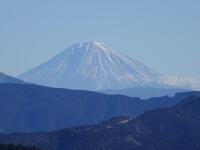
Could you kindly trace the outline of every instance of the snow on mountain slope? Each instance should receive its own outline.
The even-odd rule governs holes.
[[[79,43],[74,45],[68,48],[53,58],[49,60],[45,63],[35,68],[20,75],[19,78],[27,81],[43,85],[54,87],[58,87],[76,89],[93,90],[108,89],[113,88],[117,89],[138,86],[159,86],[162,82],[161,80],[162,76],[158,73],[149,68],[138,61],[130,58],[114,50],[99,42],[93,41],[95,42],[91,42]]]

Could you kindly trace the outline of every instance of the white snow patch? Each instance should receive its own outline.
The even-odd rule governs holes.
[[[117,123],[119,124],[124,124],[129,122],[131,120],[129,119],[125,119],[127,120],[123,120],[119,122]]]

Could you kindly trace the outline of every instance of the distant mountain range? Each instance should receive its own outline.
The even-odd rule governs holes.
[[[199,92],[191,92],[179,94],[171,98],[166,96],[158,98],[152,98],[144,101],[138,98],[133,98],[125,96],[116,95],[116,96],[97,93],[95,92],[61,89],[52,88],[33,85],[13,84],[0,84],[0,131],[5,133],[10,132],[21,132],[44,131],[49,131],[72,126],[83,125],[95,124],[116,116],[121,116],[123,115],[133,117],[137,116],[147,110],[151,110],[156,108],[174,105],[184,98],[190,95],[199,95]]]
[[[169,87],[164,81],[164,77],[160,74],[154,71],[138,61],[124,55],[116,51],[102,43],[94,41],[94,42],[77,43],[73,45],[51,59],[35,68],[32,69],[20,75],[19,78],[25,81],[47,86],[54,87],[73,89],[92,90],[92,91],[105,89],[117,89],[128,88],[138,86]]]
[[[21,80],[10,76],[1,72],[0,73],[0,84],[3,83],[10,83],[23,84],[27,84],[25,82]]]
[[[43,132],[43,133],[18,134],[0,135],[0,142],[8,143],[12,143],[28,145],[34,145],[41,148],[48,150],[199,150],[200,148],[200,96],[196,97],[192,96],[187,98],[183,100],[177,105],[170,108],[164,108],[148,111],[141,115],[135,119],[133,119],[126,117],[115,118],[100,124],[93,126],[84,126],[65,129],[48,133]]]
[[[114,89],[100,90],[96,92],[107,94],[116,95],[123,95],[131,97],[138,97],[142,99],[148,99],[152,97],[172,96],[177,93],[189,91],[189,90],[180,89],[176,88],[165,88],[147,87],[135,87],[131,88],[119,89]],[[16,78],[6,74],[2,73],[0,73],[0,84],[12,83],[17,84],[30,84],[32,83],[28,83]]]
[[[152,97],[170,96],[174,96],[177,93],[189,91],[189,90],[173,88],[164,88],[148,87],[132,87],[134,88],[119,89],[115,89],[101,90],[97,92],[108,94],[117,95],[124,95],[132,97],[139,97],[143,99],[148,99]]]

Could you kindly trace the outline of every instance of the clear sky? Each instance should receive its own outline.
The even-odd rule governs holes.
[[[109,46],[120,51],[125,54],[139,60],[156,71],[167,75],[184,76],[198,78],[200,77],[200,65],[199,61],[200,55],[200,0],[0,0],[0,71],[15,76],[31,68],[40,64],[69,46],[77,42],[88,41],[98,41],[103,42]]]

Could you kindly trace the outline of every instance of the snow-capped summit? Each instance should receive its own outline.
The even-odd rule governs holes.
[[[31,70],[26,72],[19,76],[20,79],[31,82],[43,85],[54,87],[58,87],[76,89],[92,90],[109,89],[115,89],[132,87],[137,86],[155,86],[160,84],[162,76],[158,73],[149,68],[138,61],[128,57],[108,47],[104,43],[94,41],[90,42],[78,43],[73,45],[54,57],[43,64]]]

